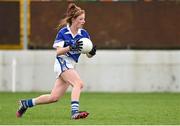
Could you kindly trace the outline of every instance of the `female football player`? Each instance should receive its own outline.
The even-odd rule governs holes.
[[[80,94],[83,87],[83,82],[80,77],[76,70],[74,68],[75,63],[77,63],[80,55],[80,52],[82,48],[82,41],[79,41],[79,39],[84,38],[90,38],[90,37],[87,31],[82,28],[85,23],[85,11],[80,8],[73,3],[70,3],[67,9],[66,14],[66,18],[62,19],[59,25],[59,30],[55,39],[53,46],[56,50],[57,55],[55,59],[54,70],[56,72],[57,76],[54,86],[50,94],[41,95],[41,96],[35,98],[24,100],[20,100],[20,105],[18,110],[16,113],[16,117],[21,117],[25,113],[27,109],[36,105],[52,103],[57,102],[63,96],[67,89],[70,85],[72,86],[71,99],[71,119],[78,119],[85,118],[87,117],[89,113],[85,111],[79,111],[79,104]],[[96,48],[94,45],[92,49],[87,55],[89,58],[95,55],[96,53]]]

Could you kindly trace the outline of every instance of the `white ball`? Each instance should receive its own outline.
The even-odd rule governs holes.
[[[90,52],[92,50],[93,46],[92,41],[90,39],[86,38],[82,38],[78,41],[82,41],[83,43],[82,48],[83,49],[79,52],[85,54]]]

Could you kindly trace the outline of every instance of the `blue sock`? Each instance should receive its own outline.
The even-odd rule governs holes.
[[[79,110],[79,101],[73,101],[71,102],[71,106],[72,112],[71,110],[72,114],[72,115],[78,112]]]
[[[22,100],[22,103],[25,108],[32,107],[34,106],[33,103],[32,99],[27,99],[29,100]]]

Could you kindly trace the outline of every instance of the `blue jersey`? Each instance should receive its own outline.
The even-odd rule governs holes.
[[[69,25],[66,26],[59,30],[59,31],[56,36],[53,46],[53,48],[62,47],[66,47],[76,42],[76,40],[83,38],[88,38],[90,39],[89,33],[85,30],[83,29],[79,29],[77,34],[74,36],[71,31]],[[70,51],[65,54],[65,55],[72,58],[75,62],[79,62],[78,61],[80,54],[78,51]]]

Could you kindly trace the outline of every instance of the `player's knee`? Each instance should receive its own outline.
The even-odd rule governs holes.
[[[83,81],[81,80],[79,80],[75,82],[74,87],[82,89],[83,87]]]
[[[59,96],[51,96],[50,101],[51,102],[57,102],[59,100]]]

